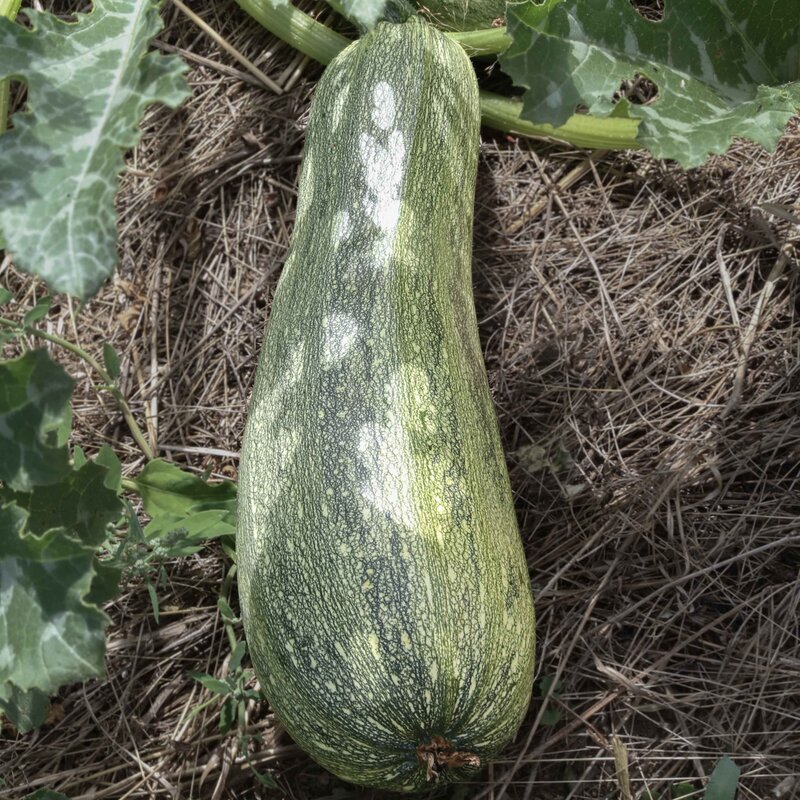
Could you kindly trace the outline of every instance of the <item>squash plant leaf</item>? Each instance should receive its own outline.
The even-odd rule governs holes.
[[[67,528],[71,536],[87,547],[98,548],[108,537],[108,525],[121,518],[123,506],[117,492],[105,485],[109,478],[109,469],[96,461],[88,461],[79,468],[71,472],[60,482],[46,486],[37,486],[27,493],[15,492],[13,498],[17,505],[28,513],[26,532],[40,536],[55,528]],[[11,500],[11,493],[5,492],[0,495]]]
[[[110,559],[102,560],[95,556],[93,563],[94,576],[90,591],[85,597],[85,602],[99,606],[111,600],[117,596],[120,581],[124,570]]]
[[[95,463],[104,467],[106,470],[103,480],[103,486],[118,495],[122,492],[122,465],[115,453],[108,445],[102,445],[97,455],[94,459]]]
[[[24,692],[12,684],[7,683],[0,686],[0,711],[20,733],[26,733],[42,725],[47,718],[50,708],[49,696],[36,688]]]
[[[25,9],[31,28],[0,18],[0,80],[12,76],[27,83],[29,109],[12,117],[12,129],[0,137],[0,231],[20,268],[44,278],[53,290],[67,292],[82,298],[90,297],[113,271],[117,261],[117,238],[114,202],[118,175],[123,170],[123,152],[135,145],[140,136],[137,126],[149,104],[160,102],[175,108],[187,94],[181,60],[147,51],[150,41],[163,25],[154,0],[96,0],[90,14],[75,14],[76,22],[63,21],[51,14]]]
[[[12,502],[0,507],[0,619],[0,686],[10,683],[24,691],[35,688],[53,694],[60,686],[102,674],[105,645],[104,629],[109,619],[100,609],[86,602],[93,578],[93,549],[70,537],[64,529],[56,528],[39,537],[24,532],[28,513]]]
[[[64,371],[50,360],[43,349],[0,364],[0,507],[0,701],[5,712],[18,728],[35,725],[42,714],[43,701],[33,690],[53,694],[60,686],[102,674],[107,618],[97,604],[111,598],[120,577],[120,571],[99,562],[95,550],[109,539],[110,525],[122,517],[121,467],[114,453],[105,445],[92,461],[76,450],[73,469],[69,463],[68,437],[71,417],[68,404],[73,384]]]
[[[68,451],[64,445],[71,426],[71,411],[69,402],[74,384],[65,371],[51,360],[45,350],[39,348],[16,359],[0,362],[0,479],[13,489],[29,492],[35,485],[46,485],[58,482],[69,472]]]
[[[789,119],[800,105],[800,19],[796,0],[772,0],[766,10],[749,0],[666,0],[663,20],[645,20],[627,0],[529,0],[508,5],[508,28],[513,42],[499,60],[516,84],[525,88],[523,118],[559,126],[582,105],[595,115],[608,116],[615,110],[613,99],[622,82],[641,75],[656,84],[658,95],[646,104],[628,103],[621,109],[640,122],[637,139],[657,157],[675,159],[685,167],[699,166],[711,154],[725,152],[735,137],[745,137],[772,150]]]

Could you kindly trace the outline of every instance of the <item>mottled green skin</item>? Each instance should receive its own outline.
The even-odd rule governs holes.
[[[464,52],[419,18],[399,25],[385,23],[334,59],[317,87],[307,135],[293,243],[275,296],[245,434],[240,471],[239,584],[246,633],[257,674],[275,712],[298,743],[331,772],[359,784],[412,791],[429,785],[415,749],[438,734],[485,762],[514,736],[529,702],[534,658],[534,615],[527,571],[480,348],[471,289],[471,225],[479,136],[478,96],[474,73]],[[443,770],[439,781],[467,778],[476,768]]]
[[[414,0],[422,11],[434,24],[445,30],[467,31],[490,28],[495,20],[505,17],[506,9],[506,0]]]

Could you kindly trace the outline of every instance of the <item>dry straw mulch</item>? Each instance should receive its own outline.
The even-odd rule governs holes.
[[[745,144],[689,173],[640,153],[588,154],[484,132],[476,208],[474,274],[480,327],[537,600],[539,643],[537,692],[517,741],[473,785],[449,793],[460,798],[643,798],[688,780],[697,796],[719,757],[731,755],[742,770],[740,798],[788,798],[800,795],[800,354],[797,245],[800,228],[786,213],[800,193],[800,128],[792,124],[775,155]],[[244,414],[270,300],[289,243],[305,114],[319,68],[270,37],[229,2],[195,5],[208,23],[287,91],[278,96],[256,82],[172,6],[159,42],[189,58],[193,98],[178,111],[151,110],[120,195],[122,264],[115,277],[80,314],[64,297],[47,323],[97,355],[107,340],[123,355],[123,389],[154,448],[187,468],[234,479]],[[0,747],[1,798],[17,798],[31,788],[55,788],[73,798],[376,798],[333,779],[302,754],[262,705],[250,704],[250,761],[276,778],[279,790],[260,787],[231,736],[218,734],[219,705],[189,715],[208,695],[186,673],[192,669],[223,675],[230,649],[215,605],[228,561],[216,545],[170,565],[157,624],[142,585],[131,585],[109,608],[108,678],[63,690],[48,726],[24,736],[4,727]],[[81,364],[56,353],[76,377],[76,440],[90,452],[108,441],[133,475],[144,461],[108,396],[98,392]],[[0,275],[27,304],[44,289],[17,275],[7,259]],[[548,684],[556,690],[545,708],[539,695]]]

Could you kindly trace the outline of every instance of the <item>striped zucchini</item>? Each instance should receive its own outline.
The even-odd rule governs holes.
[[[471,231],[479,131],[478,95],[474,71],[462,50],[418,17],[401,24],[382,23],[335,58],[318,84],[307,131],[293,243],[275,295],[252,398],[241,457],[238,547],[240,595],[246,634],[256,671],[275,713],[298,743],[331,772],[357,784],[401,790],[467,778],[514,736],[529,702],[534,657],[534,618],[526,564],[517,528],[508,477],[480,350],[471,289]]]

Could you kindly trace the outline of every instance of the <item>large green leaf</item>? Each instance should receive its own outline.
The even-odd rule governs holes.
[[[13,498],[19,506],[28,512],[26,531],[36,535],[42,535],[54,528],[64,528],[69,530],[71,536],[87,546],[97,548],[108,538],[107,526],[121,517],[123,507],[117,492],[105,484],[109,479],[109,468],[94,461],[87,461],[80,469],[70,472],[63,481],[49,486],[36,486],[30,493],[15,493]]]
[[[37,689],[22,691],[11,683],[0,684],[0,711],[14,726],[19,731],[24,733],[40,726],[46,721],[50,708],[50,703],[47,694]]]
[[[27,512],[13,504],[0,505],[0,685],[10,682],[23,690],[37,688],[47,693],[54,693],[60,686],[103,674],[104,632],[108,620],[103,611],[85,601],[93,580],[93,551],[67,535],[63,529],[55,529],[39,537],[23,533]]]
[[[64,445],[71,422],[71,411],[69,403],[74,383],[60,366],[51,361],[44,349],[29,352],[19,358],[0,363],[0,479],[16,490],[28,491],[35,485],[53,484],[63,478],[69,472],[68,451]]]
[[[592,114],[604,116],[614,112],[612,97],[622,81],[642,74],[658,86],[658,99],[648,104],[626,106],[627,114],[640,120],[638,140],[660,158],[674,158],[686,167],[700,165],[710,153],[723,153],[735,137],[746,137],[772,150],[790,117],[800,105],[800,16],[796,0],[772,0],[766,7],[748,0],[667,0],[663,21],[644,20],[627,0],[545,0],[541,5],[528,1],[508,6],[508,28],[514,42],[500,58],[503,68],[519,86],[526,87],[522,117],[538,123],[561,125],[583,104]]]
[[[77,14],[77,22],[65,22],[50,14],[26,9],[32,30],[0,18],[0,79],[13,75],[27,84],[29,111],[13,116],[13,130],[0,137],[0,230],[19,267],[44,278],[52,288],[85,298],[92,295],[112,272],[117,262],[117,239],[114,200],[124,151],[134,146],[141,135],[137,128],[147,106],[157,101],[175,107],[187,95],[180,59],[147,52],[150,40],[163,26],[154,0],[96,0],[90,14]]]
[[[152,517],[143,532],[147,541],[165,540],[169,546],[166,555],[190,554],[200,549],[203,540],[235,533],[236,517],[236,485],[229,481],[210,484],[193,474],[184,471],[174,465],[159,458],[148,463],[135,480],[142,499],[145,511]]]
[[[85,602],[99,606],[113,599],[118,593],[119,583],[124,570],[110,559],[100,560],[96,555],[93,561],[93,568],[94,576],[90,591],[84,598]]]
[[[175,465],[161,459],[155,459],[147,464],[135,480],[138,489],[141,495],[145,511],[153,518],[168,515],[179,517],[186,517],[201,511],[224,509],[231,519],[235,518],[236,504],[236,486],[228,480],[215,484],[209,484],[198,476],[184,471]]]

